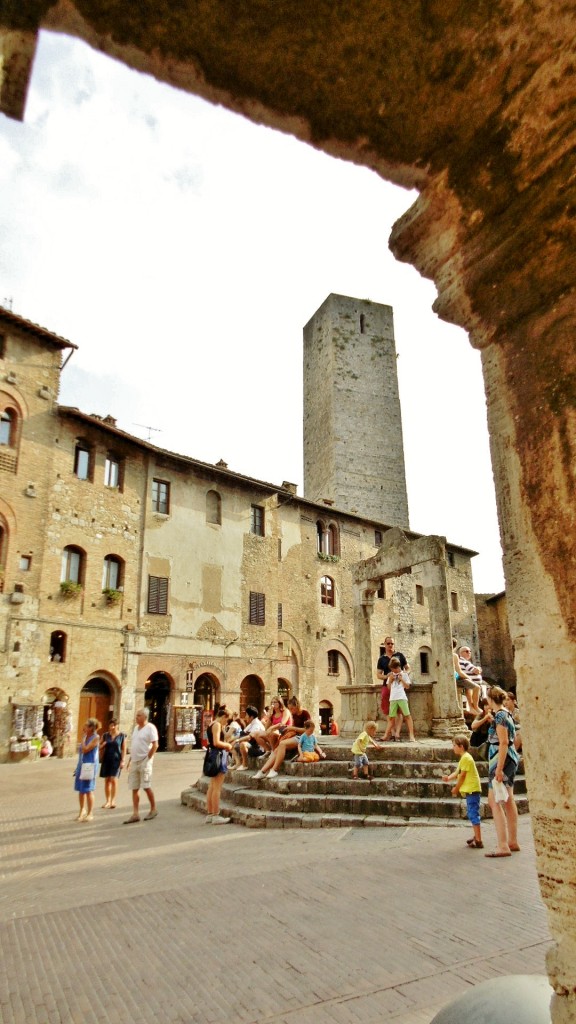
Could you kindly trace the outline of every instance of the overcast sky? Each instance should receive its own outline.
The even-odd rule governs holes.
[[[416,197],[383,181],[372,172],[328,157],[299,142],[133,72],[70,38],[42,33],[23,124],[0,118],[0,302],[80,346],[63,374],[60,400],[90,413],[115,415],[121,428],[158,445],[211,463],[223,458],[234,471],[275,483],[294,481],[302,494],[302,328],[331,291],[393,305],[394,311],[411,527],[418,532],[438,534],[481,553],[473,562],[475,590],[494,592],[504,588],[480,360],[463,331],[442,323],[431,311],[436,289],[411,267],[395,262],[386,245],[392,225]]]

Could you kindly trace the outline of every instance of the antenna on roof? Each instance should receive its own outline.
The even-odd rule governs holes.
[[[149,425],[145,425],[137,423],[133,423],[133,425],[138,426],[148,431],[148,436],[145,440],[150,441],[152,432],[162,432],[161,428],[156,428]]]
[[[9,297],[5,297],[2,304],[4,308],[10,311],[12,311],[13,305],[13,298],[14,297],[10,296]]]

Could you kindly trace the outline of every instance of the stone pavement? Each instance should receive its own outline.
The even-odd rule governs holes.
[[[233,1020],[248,1024],[426,1024],[447,1001],[484,979],[508,973],[545,973],[544,959],[550,940],[537,882],[529,818],[520,823],[522,853],[493,862],[466,848],[467,827],[256,831],[237,826],[207,827],[202,816],[181,806],[180,793],[200,772],[201,754],[188,752],[156,756],[154,785],[160,812],[155,821],[123,826],[131,805],[125,779],[121,780],[118,810],[103,811],[102,783],[98,783],[95,823],[76,824],[77,799],[72,790],[72,760],[0,766],[0,1019],[3,1024],[201,1024]],[[491,822],[483,827],[487,850],[495,837]]]

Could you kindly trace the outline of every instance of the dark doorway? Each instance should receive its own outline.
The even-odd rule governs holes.
[[[213,711],[218,698],[217,687],[217,683],[213,677],[207,673],[202,673],[196,680],[194,684],[194,697],[193,699],[194,705],[200,705],[206,711]]]
[[[247,706],[252,705],[257,707],[260,715],[263,711],[264,701],[263,697],[264,693],[264,687],[262,681],[255,675],[249,675],[242,681],[240,689],[240,714],[243,714]]]
[[[166,751],[168,744],[170,709],[171,678],[162,672],[155,672],[147,682],[145,690],[145,705],[149,711],[149,721],[158,729],[159,743],[158,751]]]

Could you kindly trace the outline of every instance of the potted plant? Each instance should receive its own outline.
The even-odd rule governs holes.
[[[122,596],[122,592],[116,589],[112,588],[105,588],[102,592],[105,597],[107,605],[115,605],[121,600]]]
[[[67,599],[73,598],[80,594],[82,590],[82,584],[69,580],[65,580],[60,583],[60,591],[62,596]]]

